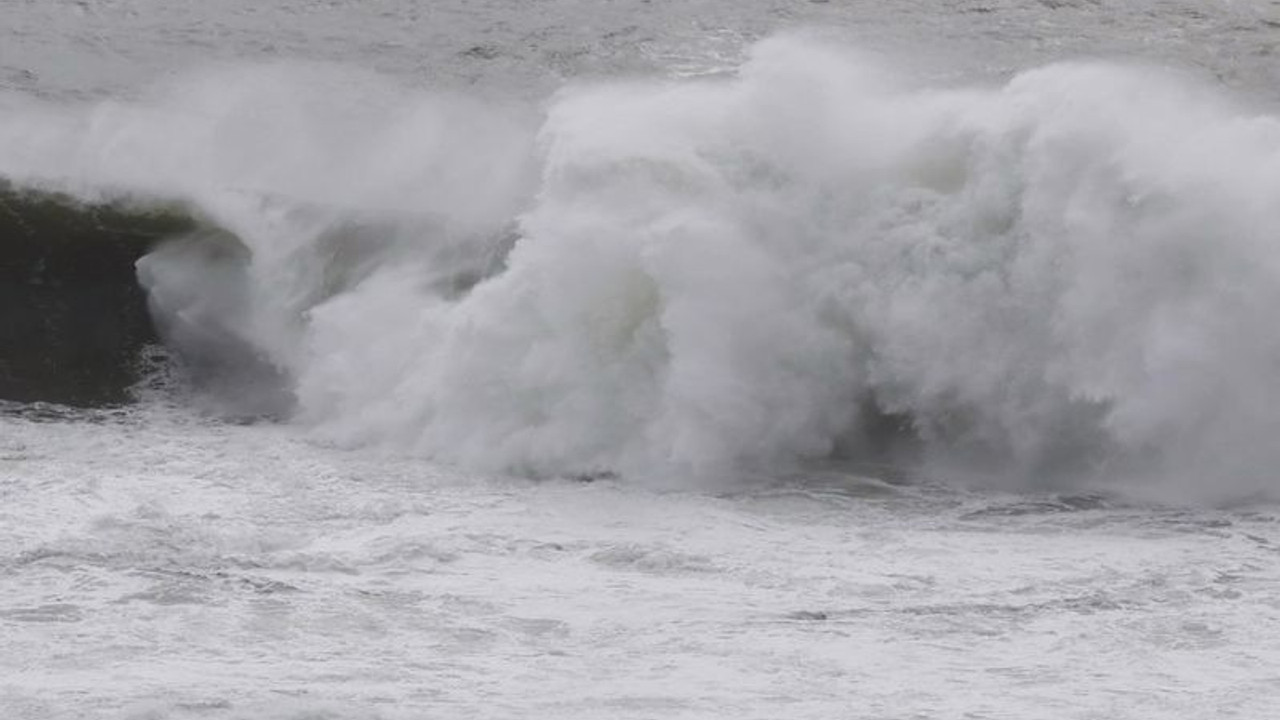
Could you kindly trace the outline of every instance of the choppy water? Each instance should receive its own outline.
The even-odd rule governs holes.
[[[934,74],[998,76],[1044,63],[1083,56],[1136,59],[1199,69],[1232,85],[1271,95],[1276,69],[1272,57],[1280,15],[1273,4],[1263,0],[1208,4],[1191,0],[1001,0],[772,2],[768,0],[675,2],[668,0],[600,3],[566,0],[413,3],[405,0],[378,0],[362,3],[279,0],[268,3],[228,0],[213,7],[192,1],[136,0],[5,0],[4,47],[0,49],[0,86],[56,97],[135,93],[140,83],[213,62],[266,61],[292,57],[345,63],[388,73],[415,87],[476,87],[539,96],[567,79],[633,73],[698,73],[740,60],[745,45],[776,32],[799,28],[829,32]]]
[[[1279,518],[1272,510],[1198,511],[1129,507],[1090,497],[965,494],[934,487],[892,487],[831,472],[816,482],[729,494],[651,493],[614,480],[588,484],[479,477],[418,463],[316,448],[284,428],[229,426],[141,415],[81,422],[5,421],[0,615],[6,651],[0,662],[0,700],[8,717],[240,718],[605,717],[936,717],[1043,718],[1267,717],[1280,690],[1276,667]]]
[[[1280,424],[1280,342],[1269,312],[1280,296],[1280,123],[1273,111],[1280,10],[1265,2],[856,2],[220,3],[0,1],[0,224],[19,242],[117,243],[170,236],[137,264],[159,333],[182,367],[150,366],[133,405],[92,410],[10,402],[0,408],[0,715],[17,718],[827,717],[888,718],[1268,718],[1280,703],[1280,577],[1275,436]],[[13,303],[39,291],[37,321],[7,314],[0,387],[41,356],[35,327],[112,312],[74,294],[61,265],[3,268]]]

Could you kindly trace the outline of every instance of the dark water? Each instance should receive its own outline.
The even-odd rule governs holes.
[[[129,207],[127,202],[91,205],[67,196],[18,189],[0,184],[0,348],[0,398],[15,401],[40,401],[83,405],[128,402],[129,388],[140,380],[142,349],[157,341],[143,291],[137,282],[135,262],[162,239],[188,232],[195,224],[179,212]]]

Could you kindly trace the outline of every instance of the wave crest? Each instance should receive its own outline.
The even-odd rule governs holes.
[[[1271,438],[1280,426],[1280,341],[1267,316],[1279,298],[1280,126],[1273,117],[1245,114],[1207,88],[1164,71],[1099,63],[1056,65],[1021,74],[1001,88],[939,89],[919,86],[849,52],[782,37],[762,44],[735,75],[715,79],[602,83],[563,90],[537,120],[464,101],[412,96],[368,82],[357,92],[317,71],[265,73],[246,91],[239,76],[209,76],[161,102],[108,112],[140,156],[173,150],[237,162],[170,163],[149,174],[115,172],[102,137],[83,141],[71,162],[52,152],[35,165],[75,181],[180,195],[239,238],[250,252],[236,276],[164,310],[171,318],[233,286],[236,300],[215,320],[276,367],[296,398],[298,419],[337,443],[392,443],[447,462],[537,473],[608,471],[675,481],[771,471],[816,458],[912,455],[944,474],[975,472],[1039,478],[1150,475],[1273,487]],[[143,261],[153,299],[192,293],[188,269],[205,265],[171,253]],[[21,119],[0,124],[0,174],[22,181],[11,140]],[[201,108],[201,121],[174,129],[174,109]],[[287,128],[290,142],[276,148],[270,128]]]

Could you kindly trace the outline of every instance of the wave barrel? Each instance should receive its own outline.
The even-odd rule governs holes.
[[[85,204],[62,195],[21,190],[0,182],[0,399],[23,402],[41,401],[80,406],[110,405],[127,401],[130,387],[139,380],[139,351],[156,339],[144,293],[137,282],[134,262],[160,239],[188,228],[191,220],[179,214],[112,204]]]

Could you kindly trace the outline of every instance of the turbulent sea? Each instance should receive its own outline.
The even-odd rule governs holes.
[[[690,1],[0,0],[0,717],[144,720],[510,718],[1198,719],[1280,716],[1280,122],[1280,4],[1239,0]]]

